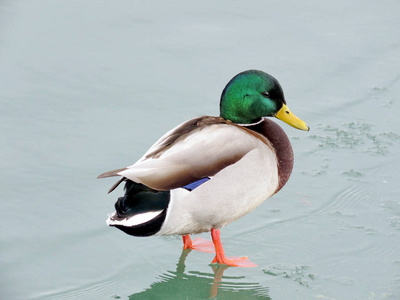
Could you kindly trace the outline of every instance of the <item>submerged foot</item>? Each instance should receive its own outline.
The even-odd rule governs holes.
[[[257,265],[249,260],[247,257],[218,257],[216,256],[212,262],[212,264],[220,264],[229,266],[234,267],[256,267]]]
[[[192,241],[189,235],[182,235],[184,247],[183,248],[184,250],[189,249],[203,252],[212,253],[217,254],[211,264],[217,264],[229,266],[234,267],[256,267],[257,265],[249,260],[247,257],[226,257],[224,252],[220,238],[220,233],[218,229],[211,228],[211,232],[212,238],[212,242],[200,237],[197,238]]]

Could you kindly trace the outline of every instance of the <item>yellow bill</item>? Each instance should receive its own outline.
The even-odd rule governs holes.
[[[282,107],[276,114],[275,117],[286,123],[291,126],[297,129],[308,131],[310,130],[309,126],[303,121],[294,115],[284,103]]]

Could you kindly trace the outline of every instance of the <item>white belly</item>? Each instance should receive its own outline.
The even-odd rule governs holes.
[[[208,181],[201,185],[191,192],[180,188],[171,191],[171,199],[165,221],[160,230],[156,235],[171,235],[178,234],[180,235],[210,231],[213,228],[220,228],[250,212],[261,204],[268,198],[274,194],[278,186],[278,174],[276,157],[274,151],[266,145],[260,141],[260,146],[246,154],[243,158],[234,164],[227,167],[218,173]]]

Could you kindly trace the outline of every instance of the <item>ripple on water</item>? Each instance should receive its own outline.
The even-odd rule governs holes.
[[[396,230],[400,230],[400,202],[394,201],[395,200],[382,199],[381,202],[380,206],[383,211],[391,215],[387,217],[387,220],[390,226]]]
[[[390,217],[388,218],[389,224],[397,230],[400,230],[400,216],[396,216],[394,217]]]
[[[359,178],[363,177],[365,175],[362,172],[356,171],[352,169],[349,170],[342,173],[342,174],[348,177],[356,179]]]
[[[312,273],[309,272],[310,268],[309,266],[301,265],[277,264],[273,264],[264,268],[263,271],[266,275],[277,276],[284,278],[290,279],[302,286],[309,287],[310,283],[314,280],[316,276]]]
[[[380,198],[378,193],[372,193],[363,188],[362,189],[357,185],[351,185],[342,190],[335,194],[331,197],[330,201],[325,201],[323,206],[312,212],[312,214],[319,215],[329,215],[341,217],[342,216],[349,217],[353,217],[357,215],[357,211],[366,205],[370,204],[377,201]]]
[[[314,226],[307,223],[307,218],[298,223],[296,222],[292,224],[286,223],[288,226],[276,228],[272,235],[264,235],[264,238],[257,239],[257,248],[250,258],[260,266],[267,266],[266,269],[272,271],[273,268],[283,271],[284,270],[288,272],[295,272],[295,266],[300,269],[296,271],[309,267],[304,265],[317,260],[325,262],[329,260],[329,255],[318,243],[310,242],[309,238],[304,238],[304,234],[308,234],[308,228],[312,228]]]
[[[222,299],[235,299],[237,295],[237,299],[268,299],[268,288],[262,286],[258,283],[252,282],[246,282],[246,277],[242,276],[228,276],[223,273],[229,268],[226,266],[212,266],[213,272],[207,273],[196,271],[191,271],[183,272],[183,270],[172,271],[168,271],[157,278],[161,279],[155,282],[146,290],[130,296],[130,299],[208,299],[217,296]]]
[[[396,142],[400,141],[400,135],[396,134],[392,132],[376,133],[373,132],[373,126],[370,124],[358,122],[352,122],[348,123],[344,123],[341,127],[337,127],[329,125],[318,124],[316,128],[323,133],[319,135],[313,134],[308,137],[317,141],[320,148],[327,149],[347,149],[359,151],[366,153],[383,156],[388,154],[390,147]]]
[[[302,169],[301,174],[307,175],[313,177],[317,177],[323,175],[325,175],[329,166],[329,164],[324,164],[319,168],[308,170],[303,170]]]
[[[62,300],[79,299],[86,299],[90,298],[95,299],[99,299],[109,294],[110,291],[117,290],[121,289],[126,283],[125,281],[109,280],[105,281],[79,286],[79,288],[75,287],[61,291],[55,291],[49,292],[33,298],[34,299],[42,299],[40,300],[49,299],[58,299]],[[111,296],[115,299],[121,298],[117,295],[116,295]]]
[[[337,224],[334,229],[330,234],[335,235],[350,231],[353,232],[359,232],[368,235],[376,235],[380,233],[379,227],[375,227],[377,223],[367,221],[369,220],[364,217],[370,215],[371,210],[379,207],[380,199],[380,195],[375,192],[371,192],[357,185],[352,185],[333,195],[330,201],[326,201],[322,207],[312,212],[313,216],[328,216],[331,221]]]
[[[395,215],[396,216],[400,216],[400,202],[392,200],[384,199],[382,199],[381,202],[380,207],[385,211]]]
[[[242,291],[249,291],[256,295],[260,296],[265,295],[263,296],[268,296],[269,290],[267,287],[262,286],[258,283],[249,283],[243,282],[243,283],[227,281],[224,277],[222,281],[218,283],[218,287],[219,291],[229,291],[227,290],[233,291],[233,290],[237,292]]]

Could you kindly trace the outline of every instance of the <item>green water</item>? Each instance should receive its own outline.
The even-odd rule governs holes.
[[[1,179],[0,299],[208,299],[338,299],[400,299],[400,201],[399,197],[400,107],[400,25],[398,1],[340,1],[328,3],[313,0],[305,1],[203,2],[199,3],[123,1],[16,1],[0,2],[0,147]],[[300,132],[280,122],[290,138],[295,152],[295,166],[289,183],[276,195],[250,214],[222,229],[221,234],[227,256],[247,256],[259,266],[255,268],[212,268],[212,254],[182,251],[181,237],[133,238],[105,225],[105,221],[122,189],[106,195],[114,180],[96,180],[97,174],[132,164],[167,130],[190,118],[202,115],[218,115],[220,93],[227,82],[238,72],[252,68],[261,69],[275,76],[283,87],[290,109],[310,125],[311,132]]]

